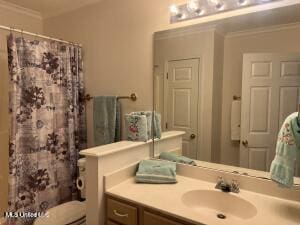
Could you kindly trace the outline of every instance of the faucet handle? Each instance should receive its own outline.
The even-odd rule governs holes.
[[[231,192],[235,193],[239,193],[240,191],[239,185],[237,180],[233,179],[231,185]]]
[[[222,188],[221,187],[221,185],[224,181],[222,177],[220,176],[218,176],[217,181],[215,188],[218,189]]]
[[[222,176],[218,176],[217,181],[217,183],[224,182],[224,180]]]
[[[224,192],[230,192],[230,185],[226,182],[225,181],[223,178],[224,177],[219,176],[218,179],[217,183],[215,187],[217,189],[219,189],[223,191]]]

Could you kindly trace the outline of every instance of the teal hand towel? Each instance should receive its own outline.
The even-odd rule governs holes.
[[[136,178],[135,178],[137,183],[142,183],[161,184],[177,183],[176,176],[176,163],[156,160],[144,160],[139,163],[138,170],[136,174]]]
[[[300,150],[300,127],[298,123],[298,113],[294,113],[288,116],[282,126],[278,136],[276,148],[276,154],[275,158],[272,163],[270,169],[271,179],[279,184],[280,186],[289,188],[293,186],[294,182],[295,164],[297,156]]]
[[[122,113],[121,110],[122,110],[120,101],[117,100],[116,111],[116,120],[115,135],[115,142],[117,142],[121,141],[121,122],[122,124],[121,117]]]
[[[177,155],[173,153],[167,152],[162,152],[159,157],[161,159],[170,161],[180,163],[192,165],[196,166],[196,164],[194,160],[187,157]]]
[[[93,111],[94,133],[94,143],[96,146],[101,145],[103,145],[115,142],[118,138],[116,135],[117,134],[116,129],[120,129],[118,124],[120,121],[119,117],[120,115],[117,110],[117,97],[115,96],[101,96],[97,97],[94,97],[93,102]]]
[[[154,117],[153,124],[154,130],[153,128],[154,132],[154,138],[156,138],[160,139],[161,137],[161,115],[159,113],[155,112],[154,113]]]

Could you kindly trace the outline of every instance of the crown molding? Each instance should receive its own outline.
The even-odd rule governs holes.
[[[162,31],[156,32],[154,36],[154,40],[161,40],[165,39],[181,37],[183,36],[197,34],[205,32],[215,31],[217,30],[217,26],[213,25],[208,26],[198,25],[192,25],[194,26],[190,26],[179,28]]]
[[[89,3],[89,4],[81,6],[71,6],[68,8],[62,8],[58,10],[57,9],[54,13],[53,11],[51,12],[43,12],[43,16],[42,14],[43,19],[49,19],[55,17],[56,17],[69,13],[73,12],[79,9],[87,6],[92,3]]]
[[[71,13],[78,10],[86,7],[90,7],[92,5],[97,4],[103,1],[104,0],[91,0],[89,1],[78,5],[68,5],[68,7],[61,7],[61,9],[54,11],[48,12],[43,12],[42,17],[43,15],[43,19],[47,19],[63,15],[69,13]]]
[[[37,11],[33,10],[23,7],[20,6],[12,3],[7,2],[3,0],[0,0],[0,8],[3,9],[9,10],[17,13],[29,16],[33,18],[42,20],[43,18],[41,13]]]
[[[300,22],[295,22],[297,23],[292,23],[277,25],[266,26],[262,27],[245,30],[241,31],[234,32],[230,32],[224,37],[226,38],[230,38],[244,36],[260,34],[272,32],[286,30],[291,29],[295,29],[300,28]]]

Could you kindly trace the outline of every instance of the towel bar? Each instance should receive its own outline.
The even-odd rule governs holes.
[[[234,95],[233,98],[233,100],[241,100],[241,97],[236,95]]]
[[[130,100],[135,101],[137,100],[137,96],[136,93],[133,93],[129,96],[118,96],[117,99],[132,99]],[[85,97],[85,101],[89,101],[93,99],[93,97],[89,94],[88,93]]]

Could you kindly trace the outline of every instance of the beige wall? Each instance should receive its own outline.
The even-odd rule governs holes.
[[[7,53],[6,36],[10,33],[0,29],[0,110],[0,174],[0,218],[3,214],[3,210],[5,210],[7,202],[7,192],[8,158],[8,132],[9,128],[8,109],[8,84],[9,80],[7,67]],[[18,12],[8,10],[0,7],[0,25],[9,26],[22,29],[29,31],[42,33],[42,22],[41,20],[28,15],[22,14]]]
[[[291,28],[278,30],[269,30],[267,27],[264,32],[256,33],[246,33],[238,35],[230,35],[225,38],[224,57],[223,92],[222,120],[221,151],[221,163],[232,165],[239,165],[239,143],[233,142],[230,139],[231,104],[233,95],[241,95],[242,85],[242,71],[243,53],[260,53],[273,52],[277,53],[300,52],[300,26]]]

